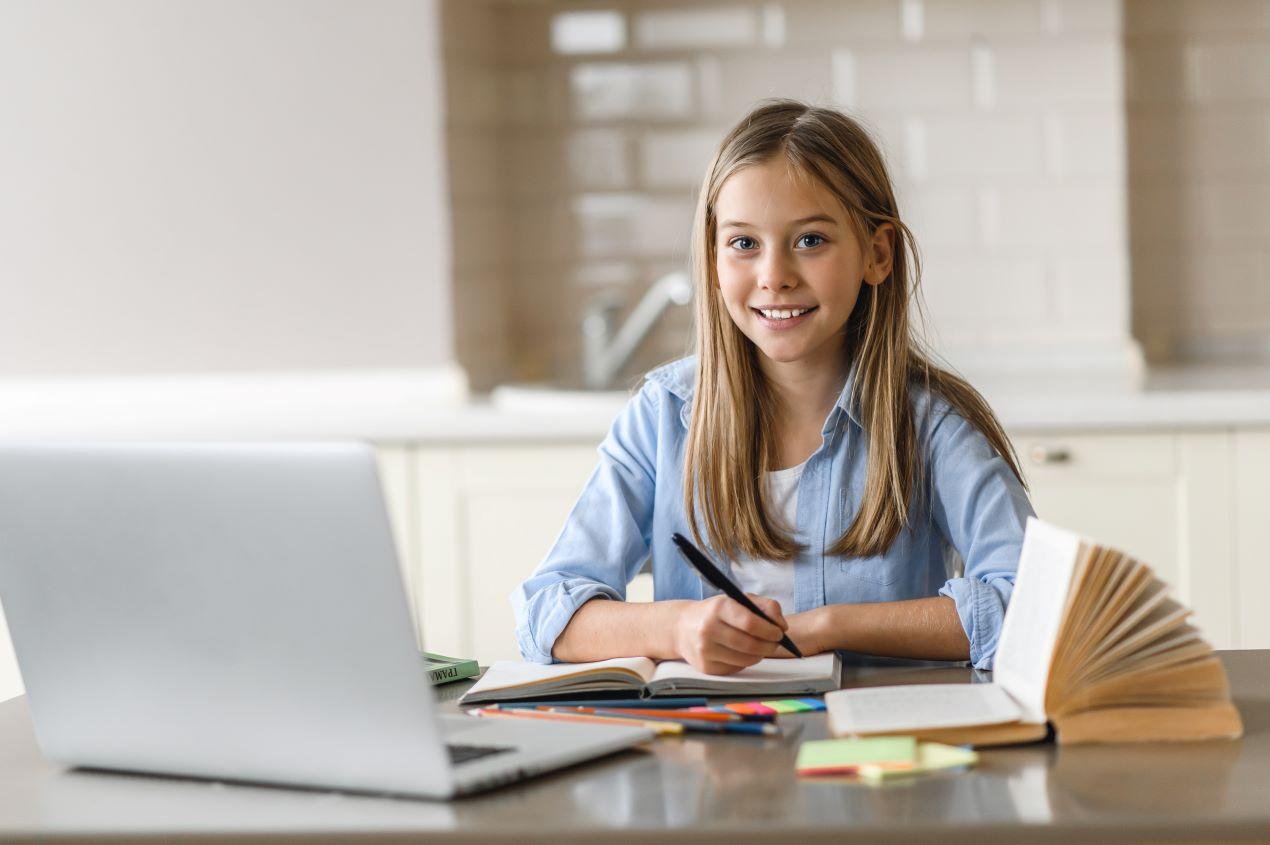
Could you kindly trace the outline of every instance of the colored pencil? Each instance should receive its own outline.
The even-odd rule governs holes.
[[[626,716],[632,718],[672,718],[676,719],[715,722],[739,722],[744,720],[740,714],[678,710],[680,709],[644,709],[601,707],[561,706],[559,707],[540,707],[539,710],[548,710],[554,712],[572,712]]]
[[[511,710],[498,710],[486,708],[469,711],[471,715],[488,718],[513,718],[593,724],[621,725],[633,727],[640,727],[652,730],[659,735],[681,735],[685,729],[682,723],[673,721],[663,720],[654,721],[629,719],[576,713],[568,713],[515,709]]]
[[[646,722],[681,725],[683,730],[691,732],[726,733],[764,735],[780,735],[780,728],[773,724],[763,724],[748,722],[718,722],[684,718],[667,715],[642,717]],[[592,715],[593,718],[617,721],[629,721],[621,716],[621,711],[596,710]],[[564,715],[568,712],[554,709],[546,712],[553,714]]]

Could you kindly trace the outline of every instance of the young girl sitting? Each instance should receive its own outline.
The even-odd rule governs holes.
[[[883,158],[861,125],[841,113],[789,101],[768,101],[748,115],[724,138],[702,185],[693,227],[696,355],[653,370],[599,448],[600,460],[546,560],[513,594],[520,651],[527,660],[578,662],[633,655],[683,659],[702,671],[725,675],[786,651],[776,644],[784,631],[805,655],[837,649],[882,655],[969,661],[990,669],[1017,567],[1029,504],[1014,451],[988,404],[967,382],[933,365],[910,332],[908,307],[919,277],[912,234],[901,220]],[[702,582],[670,541],[675,531],[693,538],[777,624],[769,624]],[[656,601],[627,604],[624,589],[650,556]],[[964,562],[964,575],[950,578],[957,556]]]

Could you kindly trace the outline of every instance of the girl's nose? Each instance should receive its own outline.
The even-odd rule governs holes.
[[[759,267],[757,282],[761,288],[772,290],[785,290],[795,287],[797,283],[790,265],[785,256],[774,250],[766,256]]]

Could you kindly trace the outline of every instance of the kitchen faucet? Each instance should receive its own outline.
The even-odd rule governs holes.
[[[583,350],[583,382],[588,389],[605,389],[610,387],[616,375],[627,362],[666,309],[672,305],[686,305],[692,300],[692,282],[687,272],[677,271],[664,275],[654,283],[640,300],[621,327],[614,331],[616,316],[622,305],[611,298],[603,299],[587,309],[582,325],[584,337]]]

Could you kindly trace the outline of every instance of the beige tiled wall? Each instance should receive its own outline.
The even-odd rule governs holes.
[[[1270,355],[1270,1],[1127,0],[1125,4],[1134,328],[1150,358],[1235,358]]]
[[[697,2],[446,0],[445,16],[460,356],[478,387],[509,378],[567,378],[578,373],[581,317],[588,305],[609,296],[629,307],[660,273],[685,266],[694,193],[714,144],[741,114],[764,96],[788,96],[846,109],[873,128],[891,163],[904,215],[916,233],[926,262],[925,285],[935,342],[957,364],[1005,363],[1036,347],[1060,357],[1075,343],[1119,354],[1129,339],[1122,9],[1117,0],[813,0]],[[690,321],[686,308],[674,310],[642,350],[627,375],[685,351]]]

